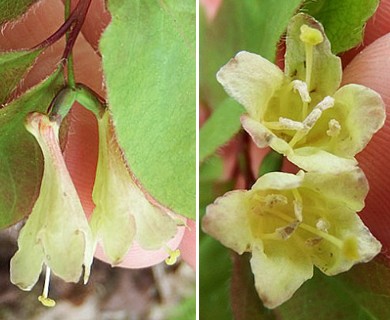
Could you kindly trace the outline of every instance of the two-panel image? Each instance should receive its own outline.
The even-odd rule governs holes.
[[[0,320],[313,320],[390,319],[390,161],[389,148],[390,126],[386,119],[390,96],[390,0],[244,0],[0,0]]]

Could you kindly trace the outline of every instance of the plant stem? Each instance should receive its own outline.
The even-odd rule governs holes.
[[[72,50],[79,33],[80,33],[82,27],[84,23],[85,19],[87,13],[92,0],[79,0],[79,2],[76,7],[74,11],[78,10],[78,15],[76,21],[75,19],[75,24],[69,36],[63,55],[63,59],[67,59]]]
[[[79,0],[79,2],[74,10],[70,14],[68,18],[57,30],[57,31],[48,38],[32,48],[32,50],[44,49],[53,44],[63,37],[69,30],[70,32],[69,37],[62,58],[67,59],[72,49],[76,39],[80,31],[85,19],[91,0]]]
[[[67,62],[67,76],[68,86],[72,88],[75,88],[76,83],[75,81],[74,68],[73,59],[73,55],[71,51],[70,53]],[[71,0],[66,0],[65,5],[65,21],[69,19],[70,16]],[[70,31],[68,30],[66,34],[66,40],[68,43],[70,36]]]

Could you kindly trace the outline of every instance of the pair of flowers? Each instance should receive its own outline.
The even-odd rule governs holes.
[[[46,279],[43,294],[38,298],[45,306],[52,306],[56,303],[48,297],[48,288],[51,271],[59,277],[68,282],[78,282],[84,270],[84,284],[88,281],[92,262],[97,243],[101,242],[106,256],[112,265],[118,265],[123,259],[134,242],[146,250],[165,249],[168,257],[165,263],[174,264],[180,250],[171,250],[166,243],[177,235],[185,221],[179,221],[177,217],[152,204],[138,186],[126,166],[119,146],[116,140],[110,114],[107,109],[98,117],[99,145],[98,161],[93,196],[96,207],[89,222],[86,217],[79,198],[65,163],[59,144],[59,118],[37,113],[30,114],[26,120],[26,128],[35,137],[43,153],[44,167],[39,196],[24,226],[21,230],[18,241],[18,250],[11,260],[11,282],[25,290],[30,290],[36,283],[42,270],[42,266],[46,265]]]
[[[341,80],[341,60],[331,52],[330,44],[320,23],[305,14],[299,14],[291,19],[287,32],[285,64],[285,73],[261,56],[242,51],[218,72],[217,78],[229,94],[246,108],[247,113],[241,117],[242,125],[259,148],[268,146],[285,156],[302,170],[295,175],[281,172],[268,173],[258,179],[249,191],[241,190],[232,191],[219,198],[207,208],[203,224],[204,231],[238,253],[252,252],[251,267],[255,277],[256,289],[265,306],[275,308],[290,298],[302,283],[313,276],[313,264],[328,276],[349,270],[356,263],[369,261],[380,252],[381,245],[364,225],[356,213],[364,208],[364,200],[368,192],[368,183],[362,170],[358,168],[354,156],[366,146],[373,134],[383,126],[385,118],[384,104],[380,96],[372,90],[361,85],[351,84],[339,88]]]

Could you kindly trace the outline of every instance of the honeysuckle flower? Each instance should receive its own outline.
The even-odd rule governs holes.
[[[355,155],[363,149],[376,131],[383,126],[385,118],[385,107],[380,95],[365,86],[350,83],[340,88],[342,70],[340,59],[331,53],[330,44],[321,25],[311,17],[304,14],[299,14],[292,18],[287,31],[285,66],[285,73],[275,65],[258,55],[247,52],[240,52],[218,72],[217,79],[224,87],[228,94],[244,106],[248,112],[241,117],[242,125],[259,147],[269,146],[278,152],[287,156],[289,160],[305,170],[337,171],[351,168],[356,165]]]
[[[108,111],[98,120],[99,142],[99,151],[97,169],[93,193],[93,199],[96,206],[91,219],[91,227],[96,241],[101,241],[105,254],[113,266],[121,262],[132,244],[134,240],[145,250],[155,250],[164,247],[169,255],[166,260],[166,264],[174,264],[180,253],[178,249],[169,247],[165,244],[175,236],[178,230],[177,226],[185,223],[150,202],[144,193],[136,183],[134,178],[130,173],[126,165],[119,146],[116,140],[113,128],[110,121],[110,115]]]
[[[267,174],[258,179],[250,191],[238,190],[227,193],[207,207],[202,226],[204,231],[218,240],[225,246],[240,254],[251,252],[251,268],[255,278],[256,289],[265,306],[275,308],[290,298],[302,283],[313,276],[313,264],[327,275],[334,275],[349,270],[354,264],[369,261],[380,252],[381,245],[364,225],[356,213],[364,207],[364,199],[368,191],[367,181],[361,169],[355,168],[350,171],[345,171],[336,175],[329,173],[305,173],[301,171],[296,175],[277,172]]]
[[[43,294],[38,298],[45,306],[52,306],[56,303],[48,297],[49,278],[51,271],[57,276],[68,282],[78,282],[83,271],[84,265],[84,282],[86,283],[88,279],[93,256],[93,248],[92,235],[80,201],[64,161],[59,144],[58,135],[59,125],[54,121],[50,121],[48,116],[38,113],[33,113],[28,116],[26,123],[26,128],[36,139],[42,151],[44,162],[43,175],[39,195],[29,216],[19,235],[18,242],[18,250],[11,260],[11,282],[24,290],[31,290],[37,281],[44,265],[46,266],[46,279]]]

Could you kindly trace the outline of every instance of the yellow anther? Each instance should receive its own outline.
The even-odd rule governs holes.
[[[46,307],[53,307],[57,304],[56,303],[54,300],[47,297],[45,297],[42,295],[41,294],[38,298],[39,301]]]
[[[333,119],[331,119],[328,124],[329,130],[326,131],[327,135],[331,137],[335,137],[338,136],[341,130],[341,126],[337,120]]]
[[[319,44],[323,42],[324,38],[322,34],[318,29],[312,28],[306,25],[302,25],[300,29],[301,32],[300,37],[301,41],[303,41],[303,42],[314,46]]]
[[[169,254],[168,258],[165,259],[165,263],[168,265],[172,265],[176,263],[178,258],[180,255],[180,249],[172,250],[168,247],[166,248]]]

